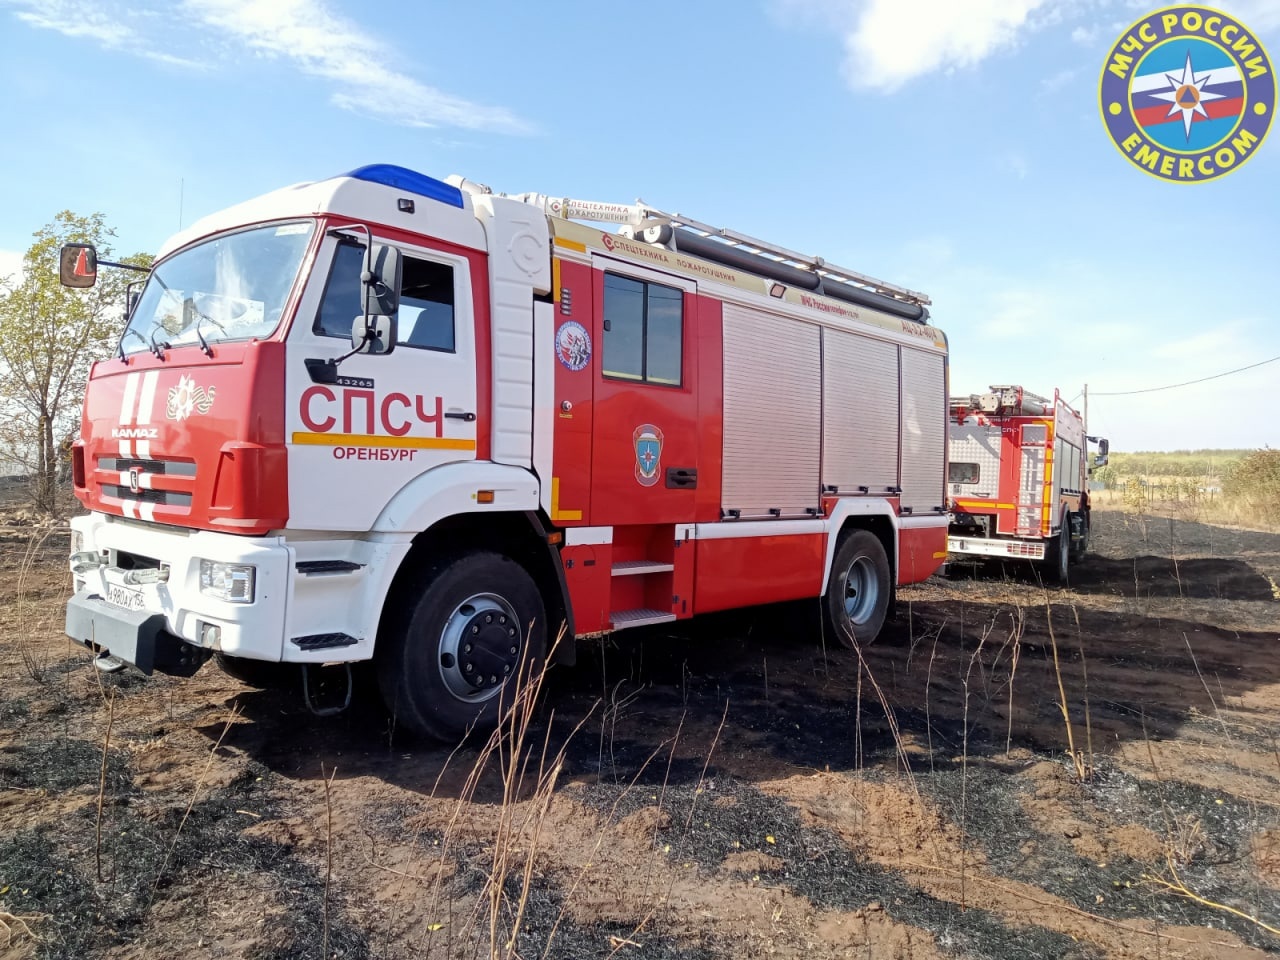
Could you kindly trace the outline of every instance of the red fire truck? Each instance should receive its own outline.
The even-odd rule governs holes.
[[[993,385],[987,393],[950,399],[948,484],[951,515],[947,551],[953,556],[1019,558],[1040,562],[1050,578],[1062,582],[1067,576],[1069,563],[1081,560],[1087,551],[1090,527],[1088,442],[1099,445],[1093,466],[1106,465],[1108,440],[1085,435],[1083,419],[1055,390],[1052,400],[1014,385]]]
[[[320,666],[374,660],[388,706],[412,730],[445,737],[495,722],[500,695],[527,664],[541,662],[561,623],[569,638],[556,655],[571,660],[574,640],[729,608],[808,597],[821,598],[830,629],[847,642],[869,643],[880,630],[896,586],[926,579],[945,560],[946,337],[929,323],[926,296],[746,236],[645,207],[498,193],[456,177],[445,181],[381,164],[274,192],[204,219],[166,243],[132,308],[116,356],[94,366],[72,464],[76,493],[91,513],[72,522],[75,593],[67,608],[67,634],[100,654],[100,663],[188,674],[210,656],[241,676],[257,663],[301,663],[305,679]],[[86,287],[97,273],[93,249],[63,250],[63,282]]]

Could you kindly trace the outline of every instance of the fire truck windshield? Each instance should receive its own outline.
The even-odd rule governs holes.
[[[223,234],[186,249],[160,263],[152,273],[122,336],[120,352],[127,355],[149,349],[158,353],[176,346],[268,337],[276,330],[314,228],[312,222],[293,222]]]

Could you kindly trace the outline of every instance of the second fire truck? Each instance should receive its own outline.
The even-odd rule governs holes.
[[[1088,483],[1090,469],[1088,443],[1097,443],[1099,453],[1091,466],[1106,465],[1108,440],[1086,436],[1083,417],[1055,392],[1052,399],[1034,394],[1017,385],[992,385],[986,393],[950,399],[948,487],[951,516],[947,550],[952,557],[1024,559],[1039,562],[1051,580],[1065,581],[1069,565],[1086,555],[1090,533],[1091,511]]]

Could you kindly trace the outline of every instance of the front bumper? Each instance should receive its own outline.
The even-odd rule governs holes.
[[[149,671],[187,673],[213,652],[269,662],[314,663],[361,661],[372,657],[382,603],[391,578],[411,544],[410,536],[362,539],[239,536],[91,514],[73,519],[72,529],[80,538],[79,552],[99,558],[74,572],[75,595],[67,605],[67,632],[72,639]],[[252,603],[235,603],[200,592],[200,559],[255,566],[255,591]],[[162,576],[137,577],[139,569]]]
[[[150,675],[157,670],[170,675],[191,676],[209,656],[209,652],[185,642],[167,632],[167,621],[162,614],[120,608],[83,589],[68,601],[66,613],[66,632],[69,637],[94,652],[104,652],[134,665],[145,674]]]
[[[950,555],[964,555],[1014,558],[1018,559],[1043,560],[1045,556],[1045,542],[1039,541],[957,536],[949,536],[947,548]]]
[[[160,634],[205,650],[270,661],[281,660],[281,638],[285,628],[291,552],[280,537],[254,538],[128,521],[93,514],[72,520],[72,529],[83,537],[82,552],[100,555],[101,564],[73,571],[75,594],[67,608],[67,633],[73,639],[109,653],[148,672],[147,662],[165,664],[170,644]],[[253,603],[234,603],[200,592],[200,559],[255,565],[256,591]],[[165,574],[151,582],[130,582],[138,571]]]

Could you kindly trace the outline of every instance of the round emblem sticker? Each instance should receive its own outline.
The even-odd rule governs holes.
[[[591,342],[589,334],[583,326],[575,321],[566,321],[558,328],[555,341],[555,350],[557,358],[561,364],[571,371],[580,371],[586,367],[591,358]]]
[[[1110,138],[1131,163],[1156,177],[1181,183],[1213,180],[1239,167],[1258,151],[1269,129],[1276,104],[1276,82],[1272,63],[1258,38],[1241,21],[1215,10],[1197,6],[1177,6],[1155,11],[1132,25],[1110,50],[1101,75],[1099,104]]]

